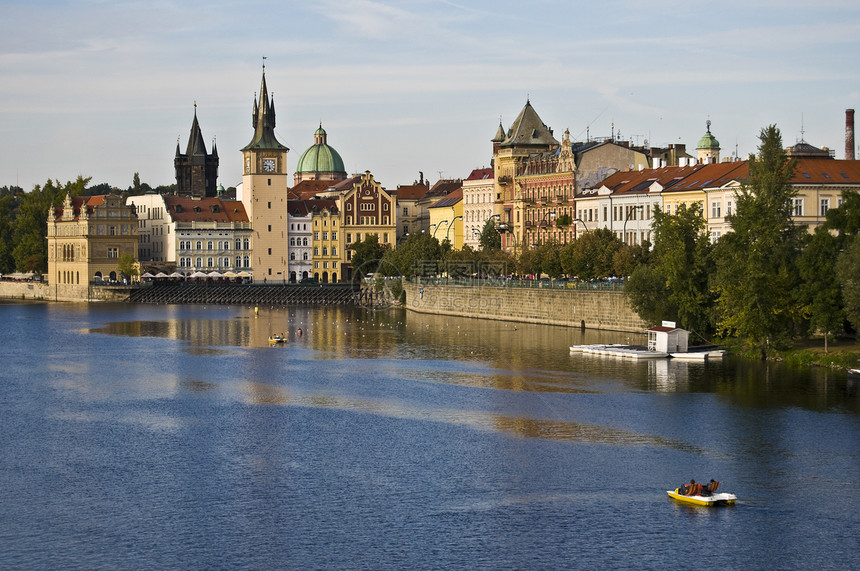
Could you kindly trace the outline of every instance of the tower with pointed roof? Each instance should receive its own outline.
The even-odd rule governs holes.
[[[288,148],[277,140],[274,132],[276,120],[274,100],[268,93],[264,64],[259,99],[255,97],[252,116],[253,138],[243,149],[243,174],[241,199],[245,207],[252,229],[253,246],[252,267],[255,282],[282,282],[288,278],[287,242],[288,220],[287,194],[288,190],[287,159]]]
[[[191,196],[197,198],[216,196],[219,161],[216,144],[213,142],[212,154],[207,152],[196,113],[197,106],[195,102],[194,107],[194,116],[185,154],[180,151],[179,141],[177,141],[174,163],[176,180],[177,196]]]
[[[720,146],[718,141],[710,132],[711,121],[707,120],[706,125],[707,129],[706,133],[700,140],[697,146],[697,153],[698,163],[703,164],[718,163],[720,160]]]

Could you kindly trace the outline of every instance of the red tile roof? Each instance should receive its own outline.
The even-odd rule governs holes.
[[[225,201],[217,197],[210,198],[194,199],[186,197],[164,196],[167,209],[170,213],[174,222],[207,222],[211,221],[224,223],[235,222],[248,222],[249,220],[242,201]]]
[[[493,179],[494,175],[493,168],[483,168],[479,169],[474,169],[467,178],[466,180],[480,180]]]

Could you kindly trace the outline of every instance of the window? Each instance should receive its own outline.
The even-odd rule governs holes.
[[[267,208],[270,209],[271,209],[271,202],[269,202],[271,201],[267,202]]]
[[[322,240],[328,240],[328,232],[323,232],[322,235]]]
[[[308,246],[308,241],[307,237],[306,237],[302,239],[302,246]]]
[[[118,258],[118,248],[114,247],[109,247],[107,251],[107,257],[110,258]]]
[[[408,216],[408,207],[403,207],[403,216]]]
[[[243,249],[248,250],[250,249],[250,239],[248,238],[244,238],[243,241]]]
[[[268,225],[267,228],[268,231],[271,232],[271,225]]]
[[[211,251],[212,249],[213,251],[213,243],[212,241],[208,241],[207,244],[207,250]]]
[[[207,260],[207,267],[210,268],[214,267],[214,261],[213,257],[208,257]]]
[[[317,231],[316,230],[313,234],[313,240],[317,241],[318,239],[319,241],[319,232]]]
[[[290,238],[290,246],[295,246],[295,238]]]
[[[323,256],[327,256],[328,254],[328,249],[327,247],[323,247],[322,250],[322,254]]]
[[[711,217],[714,218],[720,218],[721,216],[721,205],[719,201],[715,201],[713,202],[712,203],[712,210]]]
[[[727,199],[726,204],[726,216],[731,216],[732,214],[732,201]]]
[[[336,231],[332,231],[331,234],[331,239],[334,240],[332,241],[337,240],[337,233]]]
[[[196,250],[202,250],[202,241],[197,241],[196,244]]]
[[[237,238],[235,241],[235,249],[237,250],[241,250],[242,248],[241,239]]]
[[[302,260],[307,261],[308,259],[308,253],[304,251]]]
[[[291,261],[295,261],[296,257],[295,252],[290,252],[290,259]]]
[[[272,254],[272,249],[270,248],[267,249],[267,254],[270,255]]]
[[[348,244],[352,242],[352,240],[351,233],[347,233],[346,236],[346,243]]]
[[[331,250],[331,254],[332,256],[336,256],[337,254],[337,248],[336,246],[332,246]]]
[[[313,254],[314,256],[318,256],[319,254],[319,249],[318,247],[314,247],[313,250]]]
[[[826,214],[829,209],[829,205],[830,201],[829,198],[822,198],[820,201],[820,216],[826,216]]]
[[[803,198],[793,198],[791,207],[792,211],[792,215],[798,217],[803,216]]]

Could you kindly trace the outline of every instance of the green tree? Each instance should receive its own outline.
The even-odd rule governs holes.
[[[805,237],[805,248],[796,262],[801,280],[796,292],[798,303],[804,309],[809,321],[810,333],[823,332],[825,341],[825,353],[828,348],[828,335],[842,330],[845,317],[842,299],[841,283],[836,271],[836,266],[842,240],[823,227],[818,227],[814,233]]]
[[[666,319],[671,319],[677,315],[677,307],[670,299],[671,292],[667,285],[667,278],[655,266],[643,264],[635,268],[625,284],[625,292],[632,308],[639,315],[642,320],[651,325],[655,325]]]
[[[15,272],[15,260],[13,255],[14,241],[14,228],[17,206],[17,200],[15,196],[11,194],[0,194],[0,274],[5,274]]]
[[[654,239],[653,264],[666,279],[666,286],[669,292],[669,301],[677,312],[672,318],[690,329],[707,336],[714,332],[714,297],[710,287],[710,276],[714,270],[710,255],[712,247],[706,230],[706,224],[700,205],[696,203],[689,206],[682,203],[675,214],[664,213],[659,207],[655,210],[652,228]]]
[[[842,287],[845,315],[855,330],[860,332],[860,239],[854,237],[849,242],[848,247],[838,256],[837,267],[837,274]]]
[[[749,179],[738,191],[736,212],[729,217],[733,229],[718,242],[716,257],[716,281],[718,321],[718,331],[727,335],[735,335],[749,348],[758,350],[763,359],[771,348],[780,348],[796,336],[803,318],[792,293],[799,280],[795,262],[800,249],[802,228],[794,225],[791,218],[792,200],[797,193],[789,183],[795,166],[794,161],[788,161],[783,149],[780,132],[774,125],[761,131],[758,157],[749,157]]]
[[[575,242],[564,247],[560,253],[560,259],[564,273],[585,280],[592,280],[614,276],[614,255],[623,245],[622,241],[616,237],[613,231],[605,228],[599,228],[582,234]]]
[[[495,226],[495,218],[491,218],[486,221],[480,234],[479,243],[482,250],[499,250],[501,247],[501,237]]]
[[[117,266],[120,273],[125,277],[131,280],[139,274],[137,264],[133,255],[126,253],[119,256]]]
[[[407,276],[426,276],[439,274],[439,262],[442,256],[442,251],[439,241],[428,233],[412,233],[395,249],[385,250],[383,269],[386,273]]]
[[[368,234],[365,239],[352,245],[353,254],[351,260],[353,271],[353,280],[359,280],[374,274],[377,270],[385,252],[385,248],[380,244],[377,234]]]

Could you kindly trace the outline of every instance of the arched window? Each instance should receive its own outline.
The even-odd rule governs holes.
[[[305,236],[302,241],[302,246],[308,246],[308,240]]]
[[[308,254],[309,253],[305,252],[303,254],[303,260],[306,261],[308,260]]]
[[[290,252],[290,259],[291,261],[295,261],[296,257],[295,252]]]
[[[202,241],[197,241],[196,244],[196,248],[197,250],[201,250],[202,248]]]
[[[213,240],[212,242],[211,240],[207,242],[207,250],[209,250],[209,251],[213,250]]]
[[[244,256],[243,259],[243,267],[248,268],[250,267],[250,261],[249,256]]]
[[[249,250],[250,248],[250,239],[248,238],[243,238],[243,249],[245,250]]]

